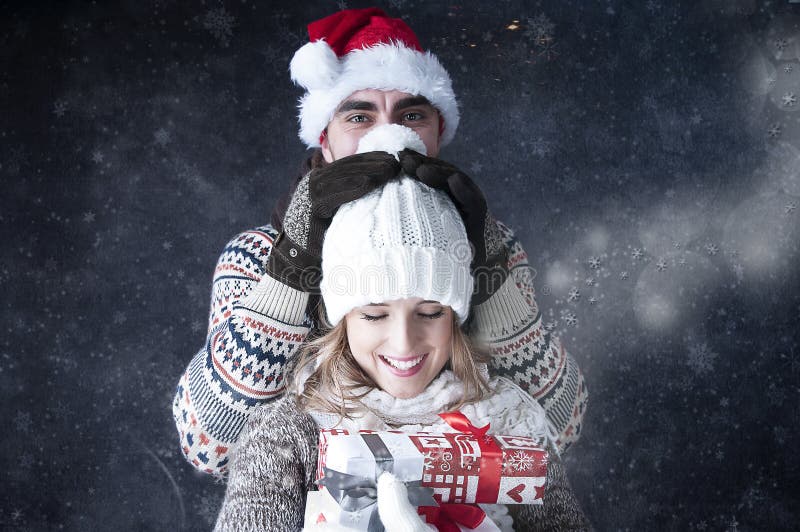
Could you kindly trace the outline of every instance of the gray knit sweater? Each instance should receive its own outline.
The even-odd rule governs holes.
[[[236,531],[297,531],[303,527],[306,493],[316,488],[314,483],[317,461],[318,427],[313,418],[299,408],[293,395],[288,395],[275,403],[254,409],[243,431],[233,458],[225,498],[214,529],[219,532]],[[509,507],[514,518],[514,528],[518,531],[546,531],[587,530],[588,525],[569,484],[560,460],[553,451],[548,468],[544,505]]]

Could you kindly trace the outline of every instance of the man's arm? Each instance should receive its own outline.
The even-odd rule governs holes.
[[[492,372],[509,378],[525,390],[543,406],[550,421],[559,435],[556,443],[561,453],[578,440],[588,396],[582,373],[576,362],[566,351],[559,340],[543,327],[540,313],[534,297],[533,277],[526,253],[510,228],[495,219],[498,232],[508,250],[508,267],[510,274],[501,288],[486,301],[473,309],[474,319],[470,333],[488,346],[493,356],[490,362]]]
[[[283,370],[287,360],[303,342],[311,328],[311,320],[304,314],[309,296],[263,274],[277,232],[268,225],[237,235],[227,244],[218,261],[214,274],[208,332],[205,344],[194,356],[179,381],[173,404],[173,415],[180,437],[180,444],[186,459],[201,471],[217,475],[226,475],[230,452],[254,407],[268,403],[281,396],[285,388]]]

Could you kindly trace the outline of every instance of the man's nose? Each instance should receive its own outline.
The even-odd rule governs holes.
[[[380,113],[376,121],[376,126],[384,125],[389,124],[401,124],[401,119],[393,116],[389,113]]]

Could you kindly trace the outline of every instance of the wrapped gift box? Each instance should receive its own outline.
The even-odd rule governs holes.
[[[360,431],[356,434],[349,434],[343,430],[322,430],[320,436],[319,457],[317,479],[322,478],[324,467],[343,473],[375,480],[382,471],[390,471],[404,481],[421,480],[421,485],[432,489],[436,500],[447,503],[542,504],[547,468],[548,454],[544,449],[544,442],[526,437],[459,432],[447,433],[405,433],[398,431]]]

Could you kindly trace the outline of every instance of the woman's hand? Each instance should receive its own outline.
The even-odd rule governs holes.
[[[404,483],[389,472],[384,472],[378,479],[377,485],[378,513],[387,532],[429,532],[433,529],[428,526],[417,512],[416,508],[409,502],[407,489]]]

